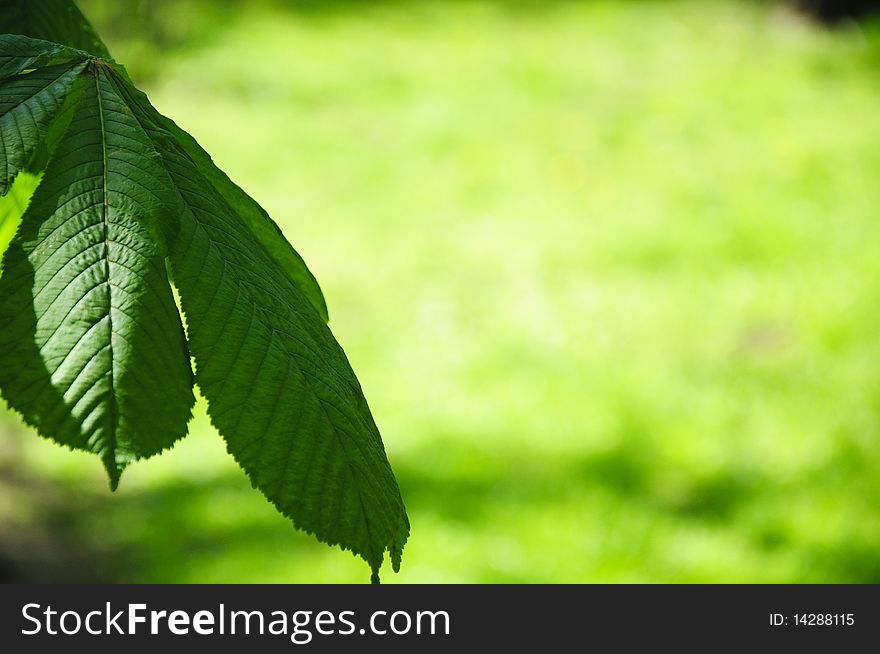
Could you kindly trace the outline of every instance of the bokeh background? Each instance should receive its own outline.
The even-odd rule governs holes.
[[[385,569],[385,582],[880,582],[880,23],[869,18],[826,26],[783,3],[726,0],[557,2],[473,1],[349,2],[80,0],[109,47],[161,110],[198,138],[223,169],[268,209],[320,279],[330,307],[331,325],[363,383],[408,507],[413,532],[398,576]],[[367,582],[364,562],[301,534],[250,486],[209,424],[200,400],[189,437],[161,457],[132,465],[113,495],[96,456],[71,452],[38,438],[5,408],[0,409],[0,577],[6,580],[177,582]]]

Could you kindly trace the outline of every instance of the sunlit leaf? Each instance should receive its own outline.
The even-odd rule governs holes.
[[[327,310],[317,282],[267,213],[219,170],[192,137],[157,112],[116,63],[64,46],[7,34],[0,36],[0,66],[7,74],[0,84],[0,126],[4,192],[20,171],[46,162],[46,169],[6,255],[0,285],[0,392],[43,435],[71,447],[93,451],[102,458],[114,487],[127,463],[159,452],[184,435],[193,401],[189,354],[196,360],[195,380],[208,401],[210,417],[253,484],[299,528],[361,556],[370,564],[375,581],[387,550],[396,570],[410,529],[407,515],[376,424],[345,354],[326,325]],[[167,261],[186,317],[186,336],[172,296]]]

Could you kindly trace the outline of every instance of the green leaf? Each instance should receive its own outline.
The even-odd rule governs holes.
[[[0,4],[0,33],[9,34],[18,34],[66,45],[86,52],[101,58],[109,59],[110,55],[105,45],[75,4],[69,0],[3,0]]]
[[[345,355],[320,316],[296,284],[290,280],[224,196],[215,189],[143,94],[137,92],[120,77],[116,84],[159,153],[179,199],[179,219],[167,228],[171,266],[187,322],[189,344],[196,363],[196,381],[209,402],[209,413],[231,452],[257,488],[300,528],[327,542],[353,551],[372,565],[375,581],[387,548],[396,571],[409,531],[408,518],[380,436],[361,389]]]
[[[6,254],[0,285],[0,393],[42,434],[64,444],[100,454],[114,484],[129,461],[154,454],[184,435],[193,400],[189,350],[196,361],[198,384],[208,401],[210,417],[252,482],[296,526],[366,559],[376,581],[387,549],[396,571],[409,533],[408,518],[378,430],[350,364],[326,324],[327,308],[315,278],[263,209],[219,170],[192,137],[156,111],[118,65],[53,45],[0,34],[0,53],[7,52],[9,77],[0,83],[0,122],[5,190],[21,169],[48,166]],[[167,258],[187,321],[188,344],[171,293],[164,263]]]
[[[115,488],[123,468],[131,461],[158,453],[184,435],[193,403],[192,378],[184,335],[165,270],[164,257],[155,230],[156,220],[168,221],[171,202],[167,179],[154,151],[108,79],[106,66],[91,60],[85,67],[76,111],[22,219],[21,226],[5,256],[0,288],[0,388],[8,403],[43,435],[69,446],[99,454]]]

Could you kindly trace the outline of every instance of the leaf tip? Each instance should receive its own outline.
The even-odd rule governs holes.
[[[395,573],[399,573],[401,565],[403,550],[408,539],[410,531],[410,522],[405,510],[402,507],[402,522],[401,527],[392,543],[389,547],[389,551],[393,570]]]
[[[117,490],[121,478],[121,474],[124,466],[120,465],[113,457],[103,459],[104,466],[109,478],[109,484],[111,492],[115,492]]]

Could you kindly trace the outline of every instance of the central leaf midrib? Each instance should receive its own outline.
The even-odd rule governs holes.
[[[118,417],[118,403],[116,399],[115,378],[115,355],[113,345],[113,327],[112,286],[110,279],[109,199],[107,174],[108,165],[105,118],[99,78],[99,65],[96,61],[91,64],[94,77],[101,136],[102,154],[102,181],[103,189],[102,208],[104,279],[104,283],[106,287],[107,325],[107,338],[110,361],[108,374],[110,386],[109,399],[109,416],[111,423],[111,427],[109,436],[113,460],[108,469],[117,470],[116,464]],[[118,483],[118,471],[110,483],[114,488]]]

